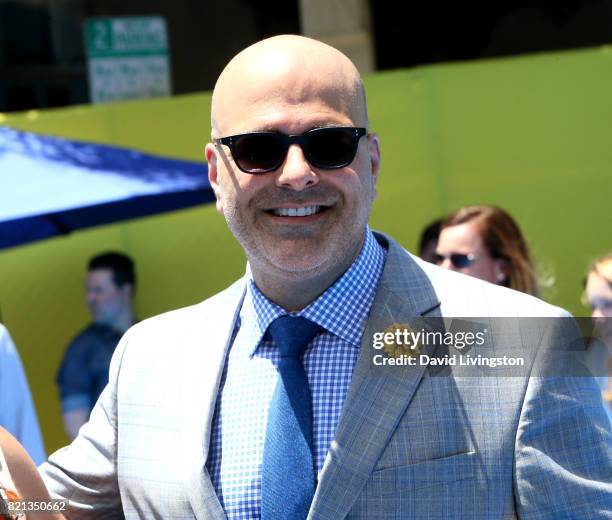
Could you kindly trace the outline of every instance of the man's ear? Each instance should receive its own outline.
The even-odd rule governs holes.
[[[126,302],[130,302],[133,300],[134,294],[134,289],[133,285],[129,283],[125,283],[124,285],[119,288],[119,290],[125,297]]]
[[[376,183],[379,175],[381,158],[380,145],[379,138],[377,134],[373,133],[368,135],[368,144],[369,156],[371,168],[371,172],[373,185],[373,189],[374,197],[376,196]]]
[[[208,143],[205,148],[205,155],[208,165],[208,178],[216,198],[216,207],[218,212],[223,214],[223,208],[221,192],[221,185],[218,172],[218,167],[217,152],[213,143]]]

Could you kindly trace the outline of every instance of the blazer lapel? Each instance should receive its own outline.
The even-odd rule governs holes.
[[[226,291],[207,303],[206,307],[199,312],[198,318],[192,320],[193,324],[184,340],[189,343],[185,368],[186,372],[177,383],[183,386],[183,413],[182,444],[179,448],[184,470],[186,491],[195,517],[199,520],[225,520],[226,516],[221,506],[205,466],[207,460],[210,441],[212,424],[219,387],[227,352],[231,342],[236,321],[241,305],[245,290],[244,280],[240,280]]]
[[[398,245],[389,238],[376,234],[377,241],[388,244],[388,253],[379,288],[362,338],[361,349],[334,439],[319,477],[319,482],[308,518],[336,520],[347,515],[373,470],[378,460],[406,409],[422,377],[425,367],[420,365],[394,367],[373,365],[373,355],[385,353],[372,347],[373,333],[384,331],[394,324],[408,325],[415,331],[432,328],[430,320],[425,320],[422,316],[439,316],[439,301],[427,277],[413,259]],[[425,348],[422,353],[432,354]]]

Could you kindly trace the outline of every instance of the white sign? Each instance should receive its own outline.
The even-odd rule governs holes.
[[[92,103],[125,99],[144,98],[171,95],[170,67],[168,55],[168,41],[165,21],[161,16],[149,17],[99,18],[85,20],[85,38],[88,61],[90,93]]]

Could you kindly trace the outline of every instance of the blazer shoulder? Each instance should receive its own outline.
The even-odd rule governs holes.
[[[535,297],[507,288],[486,282],[470,276],[441,268],[433,264],[426,262],[409,252],[389,236],[375,232],[375,236],[379,243],[387,249],[387,257],[379,290],[393,293],[400,298],[411,303],[414,310],[432,309],[426,313],[435,312],[447,317],[567,317],[571,316],[567,311],[549,304]]]
[[[521,292],[480,280],[470,276],[444,269],[411,255],[412,258],[422,270],[426,273],[441,301],[442,314],[447,316],[520,317],[571,317],[570,313],[564,309],[547,303],[536,297]]]

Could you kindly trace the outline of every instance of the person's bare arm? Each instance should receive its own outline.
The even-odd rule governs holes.
[[[33,462],[25,450],[14,437],[0,427],[0,446],[4,454],[8,468],[20,499],[25,501],[40,502],[41,508],[50,503],[50,497],[38,472]],[[65,518],[61,513],[55,512],[28,512],[26,518],[29,520],[65,520]]]

